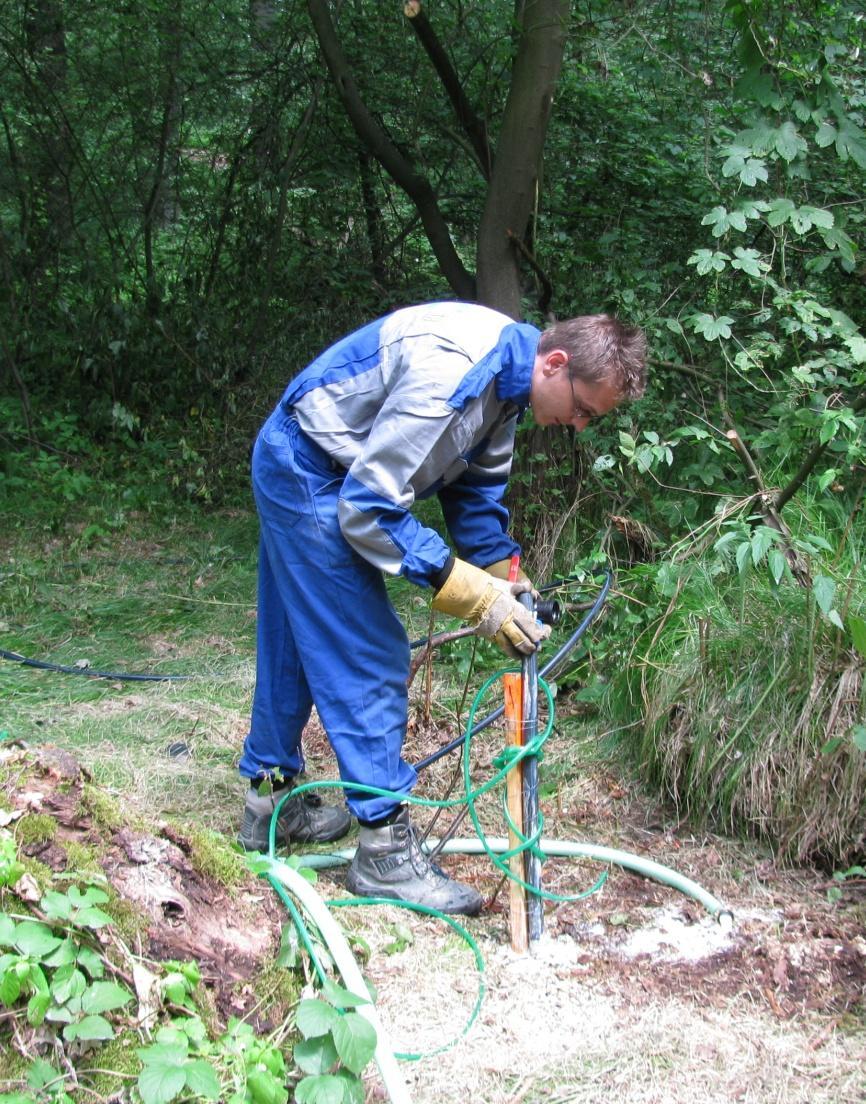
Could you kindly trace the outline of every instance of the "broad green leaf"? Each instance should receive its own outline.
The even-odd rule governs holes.
[[[16,924],[11,917],[4,913],[0,913],[0,946],[13,946],[15,941],[15,936]]]
[[[136,1051],[138,1056],[145,1065],[172,1067],[181,1067],[186,1062],[188,1054],[188,1043],[184,1035],[181,1042],[175,1043],[157,1043],[145,1048],[140,1048]]]
[[[30,1088],[37,1090],[42,1088],[50,1083],[55,1082],[59,1083],[63,1075],[49,1063],[42,1059],[36,1059],[29,1068],[27,1074],[27,1083]]]
[[[834,143],[837,136],[837,129],[829,122],[824,118],[817,127],[815,135],[815,142],[819,147],[824,148]]]
[[[90,948],[81,947],[77,955],[77,959],[78,965],[84,969],[92,979],[96,979],[100,978],[104,975],[105,967],[103,962],[99,955]]]
[[[68,1024],[63,1033],[64,1038],[68,1040],[76,1039],[89,1040],[106,1040],[114,1037],[114,1030],[110,1023],[103,1017],[99,1015],[87,1015],[80,1022]]]
[[[767,219],[770,226],[774,227],[782,225],[784,222],[789,221],[795,209],[795,204],[790,200],[782,196],[771,201]]]
[[[22,921],[17,926],[15,937],[15,944],[22,953],[34,958],[42,958],[51,952],[61,943],[61,939],[54,935],[51,929],[45,924],[35,921]]]
[[[799,155],[806,152],[808,148],[807,142],[802,137],[793,121],[786,121],[776,132],[774,147],[781,157],[788,162],[792,162]]]
[[[341,1009],[353,1008],[370,1003],[370,998],[366,995],[357,995],[326,978],[322,988],[322,996],[336,1008]]]
[[[770,209],[770,204],[763,200],[751,200],[747,199],[738,204],[738,209],[746,219],[753,220],[760,218],[762,213],[767,213]]]
[[[772,548],[768,554],[768,567],[771,575],[776,585],[778,585],[785,571],[786,560],[784,554],[777,548]]]
[[[138,1089],[144,1104],[167,1104],[181,1093],[186,1086],[186,1073],[184,1069],[176,1066],[167,1066],[156,1064],[148,1064],[142,1070],[138,1079]]]
[[[306,999],[300,1002],[296,1015],[296,1025],[301,1034],[307,1039],[327,1034],[331,1031],[333,1024],[338,1017],[338,1013],[328,1004],[323,1001]]]
[[[21,982],[14,970],[10,968],[0,973],[0,1003],[8,1007],[14,1004],[18,999],[21,993]]]
[[[857,364],[861,364],[866,363],[866,339],[858,333],[844,337],[844,341],[851,354],[852,360]]]
[[[62,1004],[66,1003],[70,998],[82,996],[87,988],[87,981],[84,974],[70,964],[60,968],[55,973],[51,985],[51,993],[57,1003]],[[101,1011],[98,1009],[87,1009],[87,1011]]]
[[[214,1069],[207,1060],[197,1059],[189,1062],[185,1068],[187,1086],[197,1096],[212,1100],[219,1099],[221,1085]]]
[[[344,1092],[344,1104],[364,1104],[365,1097],[364,1088],[364,1084],[361,1080],[348,1070],[341,1069],[336,1072],[335,1076],[342,1080]]]
[[[752,562],[756,567],[760,563],[771,547],[775,544],[776,536],[775,531],[766,526],[760,526],[754,531],[751,541],[751,548]]]
[[[744,574],[748,567],[751,550],[751,542],[745,541],[737,547],[735,558],[738,569],[740,574]]]
[[[332,1034],[336,1048],[343,1065],[356,1074],[360,1074],[372,1058],[376,1048],[376,1032],[372,1025],[363,1017],[356,1013],[350,1012],[339,1018],[332,1030]]]
[[[696,264],[698,275],[705,275],[712,271],[722,272],[726,262],[730,257],[727,253],[705,249],[698,249],[687,259],[687,264]]]
[[[859,724],[852,727],[851,732],[852,741],[857,749],[862,752],[866,752],[866,725]]]
[[[282,1084],[274,1078],[272,1074],[266,1070],[260,1069],[253,1069],[247,1075],[247,1090],[255,1104],[285,1104],[288,1098],[288,1093]]]
[[[300,1042],[293,1047],[293,1057],[295,1062],[302,1071],[307,1074],[321,1074],[329,1072],[338,1060],[338,1054],[330,1033]]]
[[[85,1012],[92,1013],[98,1013],[112,1010],[123,1006],[132,1000],[132,994],[124,987],[113,982],[105,981],[94,983],[85,993],[82,999],[82,1007]]]
[[[630,434],[624,431],[619,431],[619,436],[620,450],[628,457],[632,456],[636,447],[636,441]]]
[[[819,478],[817,484],[819,489],[822,493],[826,491],[829,486],[838,478],[838,469],[834,468],[826,469]]]
[[[837,736],[829,739],[824,743],[820,749],[820,754],[825,755],[833,754],[842,744],[842,737]]]
[[[72,905],[67,894],[54,891],[50,891],[43,895],[40,904],[42,910],[47,917],[64,921],[69,919],[72,913]]]
[[[848,628],[855,648],[862,657],[866,659],[866,620],[854,615],[849,615],[848,620]]]
[[[866,168],[866,135],[849,117],[845,117],[840,123],[836,138],[836,151],[842,161],[852,160],[861,168]]]
[[[51,998],[49,993],[45,992],[38,992],[32,996],[28,1002],[27,1011],[27,1019],[29,1024],[34,1027],[42,1024],[46,1017],[46,1015],[51,1003]]]
[[[77,962],[81,965],[80,959],[85,949],[79,947],[73,938],[67,936],[49,956],[43,958],[44,964],[53,968],[59,968],[73,964]]]
[[[819,229],[819,233],[828,249],[838,251],[843,260],[853,263],[855,259],[855,249],[853,240],[841,229],[835,226],[829,229]]]
[[[822,612],[827,616],[833,607],[836,587],[835,581],[826,576],[818,575],[813,579],[813,592],[817,603]]]
[[[761,254],[756,250],[751,248],[746,249],[741,247],[736,247],[734,251],[735,255],[735,259],[731,262],[731,267],[742,271],[749,275],[760,277],[762,274],[762,269],[760,265]]]
[[[344,1098],[343,1080],[332,1075],[307,1076],[300,1081],[295,1090],[295,1100],[300,1104],[343,1104]]]

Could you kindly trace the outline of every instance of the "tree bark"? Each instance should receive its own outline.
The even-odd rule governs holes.
[[[521,316],[521,295],[519,259],[509,239],[509,231],[516,239],[524,236],[533,207],[535,191],[554,91],[562,63],[570,6],[567,0],[526,0],[511,83],[478,238],[477,275],[479,301],[517,318]]]

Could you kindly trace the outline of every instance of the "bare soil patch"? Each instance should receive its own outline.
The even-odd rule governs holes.
[[[372,950],[365,969],[377,989],[379,1009],[398,1051],[436,1054],[403,1067],[414,1103],[471,1099],[491,1104],[563,1103],[617,1099],[627,1104],[741,1101],[747,1104],[861,1104],[865,1098],[866,899],[859,884],[845,888],[841,901],[827,900],[828,876],[812,871],[778,869],[765,854],[739,842],[694,834],[670,822],[626,783],[597,768],[561,790],[545,809],[551,831],[640,852],[697,880],[731,909],[735,925],[724,931],[698,904],[670,889],[614,867],[600,890],[584,900],[547,906],[545,937],[530,955],[515,956],[508,945],[507,899],[495,870],[481,857],[445,857],[442,866],[485,891],[489,907],[469,925],[485,959],[485,1000],[471,1029],[461,1038],[480,984],[472,954],[448,928],[396,909],[354,910],[339,920],[362,935]],[[84,797],[87,774],[68,754],[49,747],[5,750],[4,813],[48,812],[59,825],[55,838],[30,845],[27,853],[56,870],[64,869],[68,841],[92,847],[110,884],[146,918],[136,953],[157,960],[197,958],[218,1016],[256,1014],[252,977],[274,957],[285,915],[269,888],[251,878],[231,891],[196,870],[184,832],[166,821],[142,826],[130,805],[113,829],[94,815]],[[583,891],[596,880],[600,867],[581,861],[550,860],[544,867],[545,886],[563,895]],[[307,744],[311,773],[326,762],[327,746],[314,728]],[[342,893],[342,870],[322,874],[320,888],[325,897]],[[368,1100],[383,1099],[376,1073],[369,1073]]]

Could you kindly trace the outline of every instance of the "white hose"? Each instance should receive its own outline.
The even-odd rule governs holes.
[[[332,916],[324,902],[309,882],[296,871],[278,860],[273,860],[266,873],[279,881],[296,897],[316,925],[324,942],[344,980],[346,989],[356,994],[365,994],[367,990],[364,978],[340,927]],[[367,1020],[375,1030],[377,1042],[374,1057],[389,1099],[395,1104],[411,1104],[408,1088],[397,1064],[392,1045],[373,1005],[365,1004],[357,1007],[357,1012]]]

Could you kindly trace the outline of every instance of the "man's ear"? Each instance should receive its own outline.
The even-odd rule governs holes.
[[[544,355],[543,366],[544,374],[549,377],[556,374],[568,365],[568,355],[566,351],[559,348],[554,348]]]

